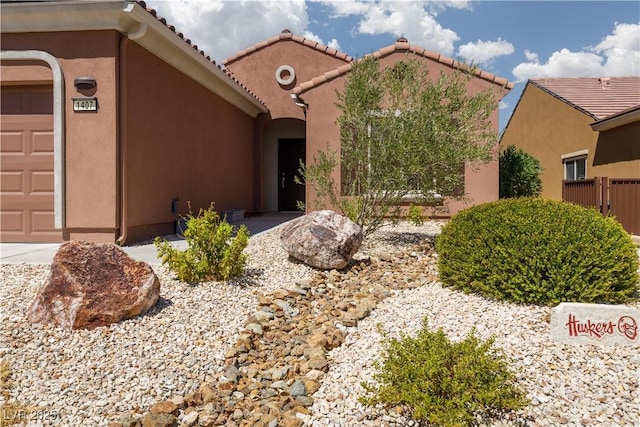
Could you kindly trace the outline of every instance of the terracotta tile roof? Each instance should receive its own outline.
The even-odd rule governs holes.
[[[239,81],[227,70],[219,65],[213,60],[202,50],[198,50],[198,46],[192,43],[190,39],[186,38],[183,33],[176,30],[175,26],[168,24],[165,18],[158,16],[156,9],[148,8],[144,0],[137,0],[136,3],[138,4],[159,21],[173,32],[195,50],[198,52],[216,67],[220,70],[231,80],[263,105],[266,106],[265,102],[259,98],[244,85]]]
[[[454,68],[461,68],[465,65],[451,58],[409,43],[405,38],[400,38],[392,45],[383,48],[364,57],[372,56],[375,58],[379,58],[387,56],[395,52],[411,52],[417,55],[434,60],[441,63]],[[293,89],[294,94],[300,94],[318,85],[336,78],[350,71],[352,67],[353,61],[334,70],[329,71],[317,77],[310,81],[304,82]],[[476,70],[475,75],[480,78],[505,87],[510,90],[514,87],[514,84],[506,79],[482,70]]]
[[[638,104],[596,121],[591,124],[592,129],[598,131],[603,131],[626,125],[626,124],[633,123],[640,121],[640,104]]]
[[[597,120],[616,114],[624,110],[640,104],[640,77],[610,77],[598,78],[593,77],[589,78],[545,78],[528,80],[530,83],[546,92]]]
[[[273,44],[284,40],[288,40],[296,42],[314,49],[326,54],[343,60],[347,62],[352,61],[352,58],[348,55],[335,49],[323,45],[315,41],[300,36],[294,35],[289,30],[285,29],[278,35],[260,42],[241,51],[230,57],[223,60],[221,64],[226,65],[232,63],[254,52]]]

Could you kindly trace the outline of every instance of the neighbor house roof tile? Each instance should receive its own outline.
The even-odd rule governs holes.
[[[425,49],[419,46],[413,45],[409,43],[404,38],[400,38],[395,44],[385,47],[366,56],[372,56],[376,58],[387,56],[395,52],[411,52],[417,55],[432,59],[446,65],[456,68],[463,68],[463,64],[451,58]],[[341,66],[336,69],[328,71],[312,79],[297,86],[292,90],[296,94],[300,94],[314,87],[334,79],[350,71],[352,67],[353,61]],[[474,74],[478,77],[505,87],[510,90],[514,87],[514,84],[506,79],[482,70],[475,70]]]
[[[640,77],[606,77],[602,78],[590,77],[581,77],[579,78],[550,78],[530,79],[530,83],[546,92],[597,120],[600,120],[634,106],[640,104]]]

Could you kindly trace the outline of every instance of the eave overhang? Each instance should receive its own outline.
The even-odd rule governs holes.
[[[154,16],[139,4],[133,1],[108,0],[98,1],[39,2],[35,3],[4,3],[0,15],[0,27],[2,33],[18,33],[114,30],[128,36],[138,44],[190,77],[213,93],[219,96],[252,117],[268,112],[267,107],[220,68]]]
[[[638,105],[613,115],[597,121],[591,124],[592,130],[600,132],[623,126],[632,123],[640,121],[640,105]]]

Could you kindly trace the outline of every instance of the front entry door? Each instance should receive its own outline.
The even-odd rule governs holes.
[[[278,139],[278,211],[293,211],[298,210],[297,205],[298,201],[305,203],[305,186],[294,182],[294,177],[299,174],[300,161],[305,162],[306,144],[305,139]]]

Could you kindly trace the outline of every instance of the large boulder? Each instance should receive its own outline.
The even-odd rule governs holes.
[[[147,263],[133,260],[118,246],[111,244],[100,244],[72,241],[63,244],[55,254],[47,280],[39,289],[36,296],[27,309],[27,319],[33,323],[50,324],[68,329],[91,329],[134,317],[145,312],[155,305],[159,298],[160,286],[158,278]]]
[[[291,221],[283,226],[281,233],[281,245],[291,256],[311,266],[321,269],[340,269],[345,267],[359,248],[363,238],[362,228],[349,219],[330,210],[322,210],[313,212]]]

